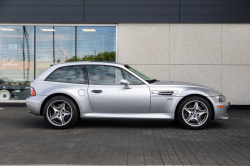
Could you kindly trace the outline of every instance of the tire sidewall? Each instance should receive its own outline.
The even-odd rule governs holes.
[[[46,122],[50,127],[58,129],[62,129],[67,128],[73,125],[76,121],[78,117],[78,110],[75,103],[70,99],[66,97],[62,96],[58,96],[54,97],[47,101],[43,109],[43,115]],[[48,107],[49,107],[52,102],[57,101],[55,100],[60,100],[64,101],[68,104],[69,104],[72,109],[72,113],[71,117],[72,116],[70,121],[65,125],[61,126],[57,126],[51,123],[47,116]]]
[[[182,101],[181,102],[177,109],[178,113],[177,111],[177,116],[178,120],[182,126],[183,126],[190,129],[201,129],[207,126],[211,120],[213,115],[213,110],[211,105],[207,100],[202,97],[196,96],[191,96],[186,98]],[[182,116],[182,112],[183,108],[188,102],[193,101],[195,100],[199,101],[206,105],[207,108],[209,113],[208,117],[205,123],[204,123],[200,126],[191,126],[187,124],[184,120]]]
[[[9,90],[3,89],[1,90],[0,91],[1,92],[7,92],[9,94],[9,98],[7,100],[10,100],[11,96],[11,92]],[[6,100],[2,100],[5,101],[6,101]]]

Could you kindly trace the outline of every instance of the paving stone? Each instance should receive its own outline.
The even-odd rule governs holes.
[[[209,126],[201,130],[189,130],[185,129],[175,122],[162,120],[108,120],[90,119],[81,121],[71,128],[63,130],[58,130],[52,129],[47,125],[42,117],[28,114],[26,108],[22,107],[1,107],[0,112],[0,165],[55,165],[92,165],[90,166],[99,165],[129,165],[147,165],[145,166],[155,165],[159,166],[168,165],[250,165],[250,110],[228,110],[229,120],[223,120],[211,121]]]

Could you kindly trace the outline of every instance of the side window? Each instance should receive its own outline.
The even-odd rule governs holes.
[[[57,69],[51,74],[47,77],[46,81],[60,82],[73,83],[80,83],[85,84],[89,83],[87,81],[86,70],[86,66],[81,66],[78,65],[74,66],[70,66],[62,67]]]
[[[123,69],[124,79],[125,79],[129,81],[131,85],[136,85],[145,84],[137,78],[132,75],[131,74],[124,70]]]
[[[95,65],[88,65],[88,70],[89,84],[92,85],[118,85],[120,84],[120,80],[124,78],[123,77],[120,69],[116,67],[109,66]]]

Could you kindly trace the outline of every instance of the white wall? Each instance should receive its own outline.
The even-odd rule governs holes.
[[[129,64],[153,77],[162,80],[182,81],[202,84],[221,91],[226,95],[227,99],[232,104],[250,104],[250,24],[118,24],[118,62]]]

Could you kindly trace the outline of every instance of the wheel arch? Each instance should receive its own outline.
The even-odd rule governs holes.
[[[174,119],[177,119],[177,110],[181,102],[185,99],[189,97],[196,96],[201,97],[207,101],[208,101],[211,106],[213,115],[212,116],[212,120],[214,120],[214,114],[215,116],[214,109],[212,102],[211,103],[210,99],[203,95],[199,94],[191,94],[189,95],[188,95],[182,98],[178,103],[175,109],[175,112]]]
[[[71,99],[75,104],[77,108],[78,114],[80,117],[80,109],[78,104],[75,99],[71,96],[67,94],[63,93],[55,93],[53,94],[52,94],[46,97],[42,103],[42,104],[40,108],[40,115],[43,116],[43,109],[47,101],[48,101],[52,98],[56,96],[64,96]]]

